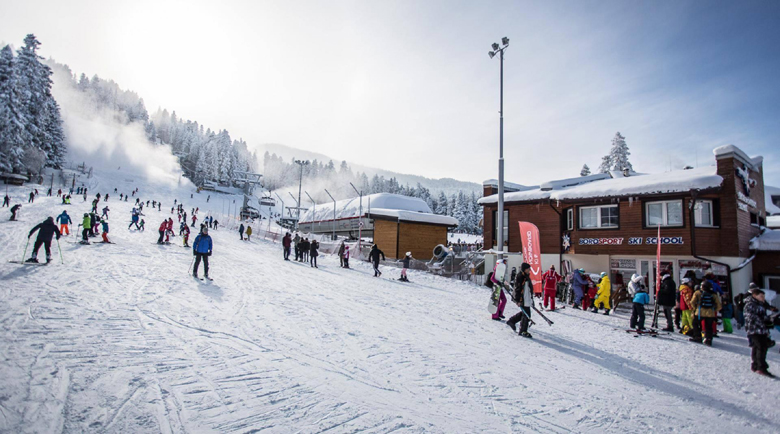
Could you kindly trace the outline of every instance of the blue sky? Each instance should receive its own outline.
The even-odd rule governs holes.
[[[318,2],[150,2],[51,1],[31,2],[1,2],[0,11],[5,18],[0,40],[18,45],[26,33],[34,32],[43,43],[41,52],[71,66],[73,70],[111,78],[144,96],[150,111],[162,106],[214,128],[225,128],[252,143],[281,143],[395,171],[478,181],[495,177],[498,139],[498,60],[486,56],[491,43],[507,35],[511,40],[505,63],[505,149],[508,180],[529,184],[578,174],[583,162],[596,169],[617,130],[625,136],[637,171],[661,172],[688,164],[712,164],[712,148],[732,142],[751,155],[764,155],[766,183],[780,186],[780,115],[778,75],[780,64],[780,1],[536,1],[454,2],[450,1]]]

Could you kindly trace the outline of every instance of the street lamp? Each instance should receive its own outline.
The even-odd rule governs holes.
[[[309,192],[304,191],[304,192],[313,204],[313,211],[312,218],[315,218],[316,216],[316,203],[312,197],[307,193]],[[313,222],[314,220],[313,219],[311,224],[310,222],[310,231],[314,232],[313,231]]]
[[[359,238],[357,248],[358,246],[358,258],[360,258],[361,248],[360,250],[362,238],[362,225],[363,227],[362,220],[362,191],[358,191],[358,190],[350,181],[350,184],[355,192],[360,196],[359,215]]]
[[[504,52],[508,47],[509,40],[506,36],[501,39],[502,46],[497,43],[493,43],[489,52],[489,56],[491,59],[497,54],[499,54],[500,60],[500,140],[499,167],[498,190],[498,209],[497,213],[498,217],[497,228],[497,241],[499,249],[498,259],[503,259],[504,243],[504,169],[503,144],[503,70]]]
[[[299,190],[297,203],[298,203],[297,217],[296,224],[296,232],[298,228],[300,216],[300,204],[301,198],[302,182],[302,178],[303,166],[311,163],[307,160],[304,161],[300,160],[294,160],[294,162],[300,166]]]
[[[325,191],[328,195],[333,201],[334,208],[333,211],[332,232],[332,240],[336,240],[335,232],[336,222],[336,201],[333,197],[328,191],[326,188]]]
[[[282,205],[282,209],[281,218],[284,218],[284,214],[285,210],[284,201],[275,191],[274,194],[280,201]]]

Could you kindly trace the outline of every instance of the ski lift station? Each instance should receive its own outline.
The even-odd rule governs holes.
[[[299,231],[317,234],[332,234],[357,240],[359,235],[364,238],[372,238],[384,252],[388,258],[402,258],[407,251],[417,258],[429,258],[434,248],[441,243],[446,245],[448,229],[459,226],[456,218],[433,214],[430,208],[422,199],[386,193],[380,193],[361,197],[357,197],[329,203],[318,204],[300,216]]]

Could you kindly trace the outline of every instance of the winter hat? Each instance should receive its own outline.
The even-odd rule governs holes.
[[[406,252],[406,256],[407,256],[411,257],[412,255],[412,253],[410,252]]]
[[[686,284],[690,283],[690,278],[686,277],[684,277],[681,281],[682,284]]]
[[[751,294],[755,296],[762,294],[764,294],[766,293],[762,290],[758,288],[756,288],[751,290]]]
[[[633,274],[631,280],[635,283],[639,283],[643,278],[642,276],[637,274]]]
[[[583,268],[579,268],[578,271],[582,273],[585,273],[585,269]]]
[[[525,263],[522,263],[520,268],[522,272],[523,272],[531,268],[530,264],[523,262]]]
[[[555,270],[555,268],[556,270],[555,265],[551,265],[550,269],[553,270]]]
[[[756,290],[754,289],[759,289],[759,288],[755,283],[751,282],[749,285],[749,291]]]

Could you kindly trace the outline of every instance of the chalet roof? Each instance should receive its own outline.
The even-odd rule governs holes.
[[[458,220],[452,217],[442,215],[438,215],[430,213],[425,213],[410,211],[375,208],[371,208],[370,215],[375,216],[382,216],[396,218],[400,221],[424,223],[454,227],[458,226],[459,224]]]
[[[773,230],[767,229],[760,235],[750,240],[750,247],[752,250],[765,251],[780,251],[780,230]]]

